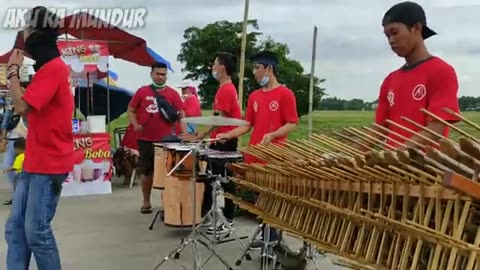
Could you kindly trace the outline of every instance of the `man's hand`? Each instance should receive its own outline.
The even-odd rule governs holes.
[[[230,140],[230,135],[226,133],[220,133],[218,135],[217,133],[216,139],[221,143],[225,143],[229,138]]]
[[[261,144],[265,144],[267,145],[271,143],[274,139],[275,138],[272,133],[267,133],[269,134],[265,134],[261,142]]]
[[[24,59],[24,55],[23,51],[16,49],[15,48],[13,52],[10,56],[7,66],[9,67],[13,65],[19,66],[16,68],[20,68],[20,67],[23,63]]]
[[[133,124],[134,130],[139,133],[142,133],[143,132],[143,128],[142,125],[137,124]]]
[[[198,140],[197,136],[187,133],[185,133],[179,136],[183,141],[192,142]]]

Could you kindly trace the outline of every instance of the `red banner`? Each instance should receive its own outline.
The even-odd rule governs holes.
[[[108,43],[103,41],[83,41],[79,40],[69,41],[61,40],[63,41],[58,41],[57,46],[64,62],[71,66],[72,70],[76,72],[81,72],[86,71],[90,72],[98,70],[102,72],[108,72],[108,60],[109,54],[108,47]]]
[[[102,133],[98,134],[82,134],[74,136],[75,162],[74,171],[72,172],[72,176],[70,180],[81,183],[99,181],[110,181],[112,177],[110,135],[107,133]]]

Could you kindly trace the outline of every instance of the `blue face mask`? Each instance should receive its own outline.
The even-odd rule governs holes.
[[[265,87],[269,82],[269,77],[265,75],[261,81],[259,82],[260,86]]]
[[[219,78],[218,73],[214,71],[212,73],[212,77],[216,80],[220,79]]]

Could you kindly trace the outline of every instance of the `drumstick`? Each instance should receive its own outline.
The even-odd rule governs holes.
[[[434,145],[439,146],[439,144],[433,140],[417,132],[413,131],[413,130],[399,124],[395,122],[390,120],[386,120],[386,123],[393,125],[408,132],[425,140]]]
[[[479,131],[480,131],[480,126],[479,126],[473,122],[459,114],[455,112],[448,108],[444,108],[443,110],[448,113],[456,117],[457,117],[467,124],[476,129]]]
[[[434,114],[423,108],[422,107],[421,111],[426,114],[440,122],[456,131],[462,135],[471,139],[478,142],[479,140],[474,137],[466,132],[446,121],[440,118]]]

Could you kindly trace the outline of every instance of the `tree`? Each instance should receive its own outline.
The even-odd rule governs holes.
[[[216,53],[220,51],[229,52],[235,54],[239,59],[241,52],[241,48],[240,35],[242,31],[242,22],[219,21],[208,25],[203,28],[191,27],[185,30],[184,37],[185,41],[181,45],[181,49],[179,54],[177,60],[185,65],[182,71],[186,73],[185,78],[200,81],[200,95],[202,99],[202,108],[211,108],[218,84],[211,76],[211,72],[209,68],[213,61]],[[297,109],[300,116],[308,113],[308,95],[310,75],[304,74],[304,70],[299,62],[288,57],[289,53],[288,45],[276,42],[270,37],[266,37],[261,41],[262,33],[257,31],[260,29],[256,20],[250,20],[247,24],[256,31],[249,32],[247,36],[246,57],[244,89],[244,107],[250,93],[259,87],[254,79],[250,59],[258,52],[265,49],[271,51],[276,54],[279,59],[279,81],[289,87],[294,92],[297,99]],[[325,90],[319,86],[326,80],[322,79],[314,78],[314,108],[316,108]],[[233,76],[234,83],[238,86],[238,76]]]

